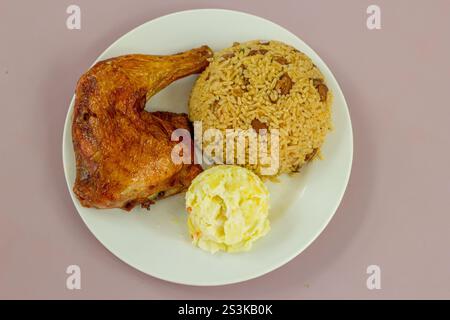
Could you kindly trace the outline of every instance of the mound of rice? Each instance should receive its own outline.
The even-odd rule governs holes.
[[[211,128],[220,129],[225,135],[225,129],[256,129],[279,129],[279,169],[277,174],[296,172],[306,163],[320,154],[320,148],[331,126],[331,106],[333,97],[325,83],[324,77],[308,56],[288,45],[277,41],[250,41],[243,43],[234,43],[232,47],[220,51],[215,54],[206,70],[199,76],[192,91],[189,103],[189,117],[191,121],[202,121],[203,130]],[[247,163],[243,166],[261,175],[261,165]]]

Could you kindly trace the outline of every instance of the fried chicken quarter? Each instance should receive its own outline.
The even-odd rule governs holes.
[[[191,129],[186,115],[163,112],[148,112],[144,110],[146,101],[159,91],[178,79],[204,70],[212,53],[208,47],[204,46],[183,53],[167,56],[156,56],[136,54],[123,56],[99,62],[81,77],[77,85],[72,127],[73,144],[76,158],[76,179],[73,189],[81,204],[86,207],[131,209],[139,204],[147,208],[155,199],[168,196],[186,190],[192,180],[201,170],[201,166],[188,164],[174,164],[171,158],[172,149],[177,142],[171,141],[171,132],[177,128]]]

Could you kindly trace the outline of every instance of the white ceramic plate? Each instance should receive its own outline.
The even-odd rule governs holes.
[[[305,249],[323,230],[334,214],[344,194],[351,170],[353,146],[351,122],[345,99],[334,76],[318,55],[300,39],[280,26],[259,17],[239,12],[225,10],[207,9],[178,12],[150,21],[124,35],[101,54],[96,61],[120,55],[134,53],[159,54],[171,54],[207,44],[215,51],[229,46],[235,41],[241,42],[256,39],[278,40],[292,45],[308,55],[324,74],[327,84],[334,94],[333,115],[334,131],[328,135],[322,150],[325,160],[314,161],[293,177],[282,177],[279,184],[267,183],[271,196],[271,230],[268,235],[257,241],[250,252],[235,254],[217,253],[213,255],[191,245],[187,229],[183,194],[159,201],[148,211],[137,207],[130,214],[118,209],[105,210],[89,209],[81,206],[72,191],[75,175],[75,163],[71,133],[73,99],[70,105],[65,124],[63,140],[63,157],[66,180],[74,203],[82,219],[90,230],[103,245],[119,258],[136,269],[158,278],[173,282],[194,285],[219,285],[239,282],[260,276],[285,264]],[[155,96],[147,106],[148,110],[167,110],[177,112],[187,112],[187,100],[196,76],[192,76],[176,82]]]

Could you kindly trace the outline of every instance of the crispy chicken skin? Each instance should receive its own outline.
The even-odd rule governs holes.
[[[172,147],[178,142],[171,141],[171,132],[178,127],[191,130],[187,115],[164,112],[148,112],[144,110],[145,104],[148,99],[175,80],[204,70],[212,53],[208,47],[204,46],[182,53],[168,56],[128,55],[99,62],[81,77],[77,85],[72,127],[73,144],[76,158],[76,179],[73,189],[81,204],[86,207],[131,209],[139,204],[146,208],[156,199],[174,194],[185,190],[202,168],[197,165],[174,164],[171,158]]]

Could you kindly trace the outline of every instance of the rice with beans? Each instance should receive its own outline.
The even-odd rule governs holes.
[[[277,41],[251,41],[240,44],[235,42],[231,47],[215,53],[209,66],[198,78],[192,91],[189,103],[189,117],[191,121],[202,121],[203,130],[211,128],[221,129],[225,134],[225,129],[256,129],[279,130],[279,169],[278,174],[296,172],[307,162],[318,156],[326,135],[331,128],[331,108],[333,96],[326,85],[324,77],[308,56],[288,45]],[[251,164],[247,162],[244,166],[261,175],[261,164]]]

